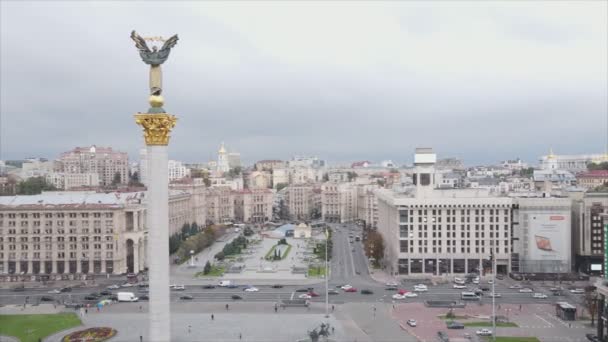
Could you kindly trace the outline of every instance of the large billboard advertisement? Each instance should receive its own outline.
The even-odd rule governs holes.
[[[566,261],[570,260],[571,230],[570,215],[565,213],[561,214],[535,214],[530,215],[529,244],[530,260],[537,260]]]

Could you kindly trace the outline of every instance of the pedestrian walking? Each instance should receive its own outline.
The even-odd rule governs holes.
[[[140,313],[142,311],[142,307],[140,304],[139,309]]]
[[[188,325],[188,332],[190,335],[191,331],[191,325]]]
[[[333,312],[335,308],[333,304],[332,307],[332,312]]]
[[[211,314],[211,320],[214,320],[214,316],[215,315]]]
[[[275,305],[274,309],[275,313],[277,313],[278,309],[276,305]]]
[[[143,342],[143,336],[141,335],[139,336],[140,342]]]
[[[229,309],[229,304],[226,304],[225,307],[228,312]]]
[[[243,339],[242,338],[242,333],[239,333],[239,340]]]
[[[520,303],[519,307],[519,311],[523,310],[522,309],[522,305]]]
[[[88,314],[88,308],[85,308],[85,315]]]

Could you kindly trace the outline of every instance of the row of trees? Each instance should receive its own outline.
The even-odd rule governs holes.
[[[240,235],[232,241],[224,246],[223,250],[217,253],[214,257],[218,260],[223,260],[226,256],[233,255],[241,253],[242,249],[246,248],[249,241],[244,236]]]
[[[368,258],[373,258],[375,266],[379,267],[384,256],[384,242],[381,234],[374,230],[368,230],[365,237],[364,242],[364,249],[366,254]]]
[[[331,260],[332,252],[333,250],[332,231],[331,229],[327,229],[328,233],[328,239],[325,241],[317,243],[314,249],[313,248],[313,253],[315,253],[319,259],[325,260],[326,256],[325,254],[326,250],[326,248],[325,244],[327,243],[327,260]]]
[[[169,248],[170,254],[176,253],[178,249],[182,243],[184,241],[191,236],[198,234],[202,230],[195,221],[194,223],[190,224],[191,223],[186,223],[182,226],[181,231],[170,236],[169,241]]]
[[[225,231],[224,227],[220,226],[210,226],[205,228],[197,234],[190,236],[183,241],[177,250],[176,254],[180,261],[183,261],[188,259],[190,255],[190,251],[194,251],[194,253],[198,253],[204,249],[208,247],[218,238],[223,235]]]
[[[44,177],[32,177],[24,181],[20,181],[17,185],[16,192],[20,195],[34,195],[39,194],[43,191],[53,191],[58,189],[51,184],[47,182]]]
[[[604,162],[600,163],[591,163],[587,164],[587,168],[589,171],[598,170],[608,170],[608,162]]]

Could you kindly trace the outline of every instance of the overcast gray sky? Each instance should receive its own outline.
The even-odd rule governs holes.
[[[415,146],[433,146],[440,157],[457,156],[472,164],[518,157],[534,162],[552,146],[557,154],[603,152],[607,142],[608,12],[606,1],[462,2],[264,2],[1,2],[1,98],[0,159],[16,159],[32,156],[54,157],[71,147],[95,144],[127,151],[134,160],[143,144],[142,133],[132,118],[135,112],[148,110],[148,66],[141,61],[129,34],[133,28],[143,36],[179,34],[180,40],[163,66],[165,109],[179,117],[170,145],[170,158],[187,161],[208,161],[223,140],[230,150],[238,150],[245,161],[274,158],[285,159],[294,154],[310,154],[332,161],[379,160],[411,161]]]

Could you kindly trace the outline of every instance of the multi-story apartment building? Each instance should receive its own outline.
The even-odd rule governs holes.
[[[251,223],[261,223],[269,221],[272,219],[274,198],[274,192],[269,189],[245,189],[235,193],[235,217],[237,221]]]
[[[357,208],[357,202],[358,195],[356,183],[344,183],[326,182],[321,186],[322,210],[322,217],[325,222],[336,222],[341,223],[354,221],[358,219]]]
[[[169,234],[172,235],[181,231],[181,228],[186,224],[192,223],[191,194],[182,190],[169,190]]]
[[[291,185],[286,188],[285,200],[289,216],[292,220],[310,220],[313,207],[313,185],[309,184],[301,184],[297,185]]]
[[[597,187],[604,186],[608,185],[608,170],[594,170],[592,171],[579,173],[576,177],[578,185],[583,187],[587,189],[592,189]]]
[[[371,184],[367,185],[361,185],[357,186],[357,218],[364,223],[366,227],[375,229],[377,227],[378,215],[378,205],[377,198],[374,191],[380,188],[377,184]]]
[[[61,167],[61,171],[65,173],[74,173],[78,174],[95,173],[99,175],[99,180],[100,184],[105,186],[113,183],[116,173],[120,178],[120,183],[127,183],[129,166],[128,157],[127,153],[115,151],[111,148],[91,146],[92,147],[78,147],[70,151],[62,153],[59,160]]]
[[[582,199],[574,201],[573,205],[572,224],[574,231],[573,235],[575,260],[574,270],[581,272],[595,274],[597,275],[603,272],[604,254],[605,249],[604,232],[601,215],[608,212],[608,193],[592,192],[587,192]]]
[[[491,197],[485,189],[437,189],[435,182],[435,167],[436,155],[429,149],[416,149],[415,160],[415,167],[413,175],[414,187],[407,192],[399,193],[384,189],[376,191],[378,199],[378,230],[383,237],[385,245],[384,262],[389,272],[396,275],[438,275],[459,274],[477,271],[483,272],[490,270],[489,257],[493,251],[499,273],[508,273],[511,268],[512,199],[504,197]]]
[[[188,222],[192,223],[196,223],[200,226],[204,226],[208,220],[206,220],[207,210],[205,197],[206,195],[206,186],[202,178],[185,178],[178,181],[171,182],[169,185],[170,190],[177,190],[188,193],[190,195],[189,200],[189,218]],[[170,207],[170,216],[172,215]]]
[[[95,173],[73,173],[53,172],[46,175],[45,178],[46,182],[56,187],[57,189],[68,190],[75,188],[92,187],[98,187],[100,184],[99,178],[99,174]]]
[[[232,190],[229,186],[215,186],[206,189],[205,199],[207,211],[206,215],[207,223],[212,224],[218,224],[232,222],[235,220],[235,207],[234,194]]]
[[[144,193],[47,192],[40,195],[0,197],[0,275],[9,274],[4,280],[10,280],[20,274],[97,274],[119,274],[143,270],[146,265],[146,220],[144,200]]]
[[[284,161],[278,160],[262,160],[255,163],[255,169],[258,171],[272,171],[276,169],[283,169],[286,167],[286,163]]]
[[[186,167],[185,167],[181,161],[172,160],[168,160],[168,173],[169,181],[171,181],[180,179],[191,176],[190,175],[190,170]]]
[[[571,271],[572,261],[572,231],[571,227],[572,221],[572,202],[571,198],[537,197],[535,198],[514,198],[513,213],[513,247],[511,268],[513,272],[534,273],[562,273]]]

